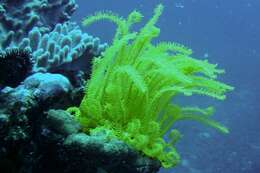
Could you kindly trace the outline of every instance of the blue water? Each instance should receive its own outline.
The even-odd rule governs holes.
[[[178,166],[170,170],[161,169],[161,173],[251,173],[260,173],[260,104],[260,71],[260,0],[166,0],[160,1],[150,0],[145,1],[137,0],[97,0],[93,1],[77,0],[79,8],[72,19],[80,22],[84,16],[102,10],[110,10],[126,17],[133,9],[137,9],[141,11],[145,17],[144,20],[148,18],[152,15],[153,8],[160,2],[165,5],[165,10],[158,25],[161,29],[161,35],[159,40],[179,42],[193,49],[194,55],[200,58],[206,58],[213,63],[218,63],[220,68],[226,69],[226,74],[220,77],[221,80],[235,87],[235,90],[227,95],[227,99],[222,102],[206,98],[196,97],[180,100],[185,104],[214,105],[217,110],[214,118],[229,127],[231,132],[227,135],[220,134],[214,130],[191,122],[180,123],[177,128],[181,129],[184,136],[182,140],[178,143],[178,150],[182,158],[182,163]],[[83,30],[93,35],[100,37],[102,41],[110,43],[116,27],[108,23],[102,22]]]

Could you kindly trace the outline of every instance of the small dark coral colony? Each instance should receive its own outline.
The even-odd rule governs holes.
[[[28,76],[32,69],[32,62],[31,53],[28,51],[20,49],[12,48],[14,49],[7,50],[4,52],[0,53],[0,84],[4,86],[16,87]]]
[[[159,171],[160,167],[169,168],[173,167],[180,162],[180,157],[175,147],[182,134],[173,125],[179,120],[194,120],[217,129],[221,132],[228,133],[228,129],[210,118],[214,108],[185,107],[172,103],[171,99],[177,95],[189,96],[196,94],[204,95],[221,100],[225,100],[225,93],[234,88],[216,80],[217,76],[224,72],[206,60],[199,60],[192,58],[192,51],[182,45],[172,42],[160,42],[154,45],[151,40],[158,36],[161,30],[155,25],[163,10],[163,6],[159,4],[155,9],[152,18],[138,31],[131,31],[131,26],[142,20],[142,14],[135,10],[125,19],[110,12],[99,12],[84,19],[83,25],[89,25],[96,21],[107,20],[114,22],[117,26],[117,31],[110,46],[100,43],[99,39],[81,31],[80,27],[75,23],[70,21],[70,17],[77,8],[77,4],[72,0],[59,0],[47,1],[35,0],[11,1],[5,0],[0,3],[0,129],[0,170],[7,173],[11,172],[38,173],[44,172],[91,173],[101,172],[126,173],[154,173]]]

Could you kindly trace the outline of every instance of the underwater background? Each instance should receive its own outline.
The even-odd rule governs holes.
[[[159,173],[260,173],[260,68],[260,1],[254,0],[123,0],[97,0],[93,1],[81,0],[23,0],[19,1],[7,0],[0,0],[0,173],[36,173],[54,172],[79,173],[83,172],[94,173],[155,173],[160,169]],[[173,103],[180,105],[186,105],[202,107],[213,106],[216,110],[212,118],[229,129],[229,134],[220,133],[215,129],[190,121],[178,122],[172,127],[179,130],[182,135],[176,134],[175,140],[181,139],[176,143],[176,148],[181,158],[181,162],[176,166],[170,169],[162,168],[158,160],[149,158],[135,151],[124,143],[111,138],[111,131],[103,129],[89,132],[90,127],[85,127],[87,123],[79,115],[86,110],[85,99],[86,95],[85,82],[90,76],[90,63],[93,57],[99,56],[111,45],[117,28],[114,24],[106,21],[99,21],[87,27],[82,25],[83,18],[98,11],[110,11],[126,18],[134,10],[140,11],[144,17],[143,21],[137,24],[132,28],[137,31],[152,17],[156,6],[160,3],[164,5],[164,10],[156,25],[160,30],[160,36],[153,40],[153,44],[162,41],[177,42],[193,50],[192,57],[202,60],[206,59],[213,64],[218,64],[218,68],[225,69],[225,74],[218,77],[220,81],[234,87],[234,91],[227,86],[216,88],[216,95],[221,95],[230,90],[224,102],[203,96],[174,97]],[[179,54],[189,50],[175,44],[176,48],[183,48]],[[202,115],[208,115],[206,108]]]
[[[83,0],[77,0],[79,8],[75,13],[73,18],[80,23],[82,19],[87,14],[92,14],[96,11],[105,10],[110,10],[126,17],[133,9],[140,10],[144,16],[144,20],[148,18],[152,15],[153,8],[159,3],[165,4],[165,9],[159,20],[158,25],[161,29],[160,40],[175,41],[190,47],[198,58],[206,58],[213,63],[218,63],[220,68],[224,68],[227,73],[220,78],[236,88],[233,92],[228,93],[227,98],[224,102],[214,100],[201,97],[188,98],[185,100],[178,100],[184,103],[211,105],[216,106],[215,118],[226,125],[230,130],[230,134],[226,135],[220,134],[213,129],[207,128],[196,123],[189,122],[179,123],[179,127],[184,135],[177,146],[182,159],[182,163],[171,170],[166,170],[162,169],[160,173],[260,173],[260,167],[260,69],[260,22],[259,18],[260,14],[260,1],[254,0],[167,0],[160,1],[152,0],[124,0],[120,1],[116,0],[97,0],[90,3]],[[107,22],[100,22],[87,28],[82,29],[98,37],[103,41],[110,42],[115,31],[115,26]]]

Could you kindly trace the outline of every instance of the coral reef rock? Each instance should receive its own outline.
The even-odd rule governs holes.
[[[106,135],[101,133],[88,135],[84,133],[77,133],[69,136],[65,139],[63,147],[60,150],[59,155],[63,156],[64,159],[60,159],[64,165],[68,165],[65,168],[71,172],[82,172],[95,173],[102,170],[105,173],[115,172],[118,173],[154,173],[158,171],[160,166],[159,161],[153,160],[142,156],[138,154],[135,150],[131,148],[126,144],[114,138],[110,139]],[[74,167],[68,164],[71,163],[77,164]]]
[[[44,100],[42,101],[49,100],[55,98],[61,97],[63,95],[69,92],[72,88],[72,87],[68,79],[62,75],[58,74],[44,73],[36,73],[26,79],[23,84],[26,89],[28,89],[32,90],[35,97],[39,99],[37,100]]]
[[[15,88],[5,87],[0,93],[0,111],[6,110],[9,112],[14,112],[18,114],[22,113],[39,106],[44,107],[48,107],[49,105],[58,104],[62,105],[66,103],[63,103],[70,98],[70,94],[72,87],[68,79],[62,75],[58,74],[42,73],[36,73],[26,78],[22,85]]]
[[[0,167],[1,171],[16,173],[16,172],[37,173],[53,172],[60,173],[94,173],[101,172],[106,173],[110,172],[125,173],[156,173],[160,167],[159,161],[150,159],[141,155],[124,143],[114,138],[110,138],[104,133],[92,133],[89,135],[80,132],[80,126],[76,120],[70,114],[65,111],[52,109],[44,113],[38,112],[37,115],[33,112],[28,112],[25,114],[8,115],[3,113],[0,114],[0,140],[2,141],[0,144],[1,149],[0,154]],[[5,124],[5,130],[3,130],[3,124]]]

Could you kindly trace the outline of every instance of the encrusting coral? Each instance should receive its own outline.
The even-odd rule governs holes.
[[[139,32],[131,32],[130,29],[133,24],[141,21],[143,15],[134,10],[126,20],[110,12],[108,13],[100,12],[93,16],[86,17],[83,22],[84,25],[89,25],[96,21],[105,19],[114,22],[117,26],[117,30],[111,46],[106,49],[102,57],[98,57],[93,60],[92,74],[85,87],[85,95],[79,107],[72,107],[68,109],[80,122],[87,134],[92,132],[106,129],[111,135],[125,142],[137,150],[150,157],[160,160],[163,167],[169,168],[174,166],[181,160],[175,148],[175,144],[180,137],[180,132],[176,129],[172,128],[175,123],[180,120],[194,120],[210,126],[224,133],[228,133],[228,129],[215,121],[210,119],[214,109],[211,107],[204,109],[196,107],[182,107],[171,102],[172,98],[177,95],[182,94],[189,97],[193,94],[197,94],[209,96],[221,100],[225,99],[225,92],[232,90],[232,87],[216,80],[218,75],[225,72],[216,68],[216,65],[208,63],[208,60],[198,60],[191,57],[192,51],[182,45],[175,43],[161,42],[155,45],[151,43],[152,39],[158,36],[161,31],[155,25],[163,10],[163,6],[159,5],[155,8],[153,16]],[[169,131],[169,141],[165,141],[163,137]]]

